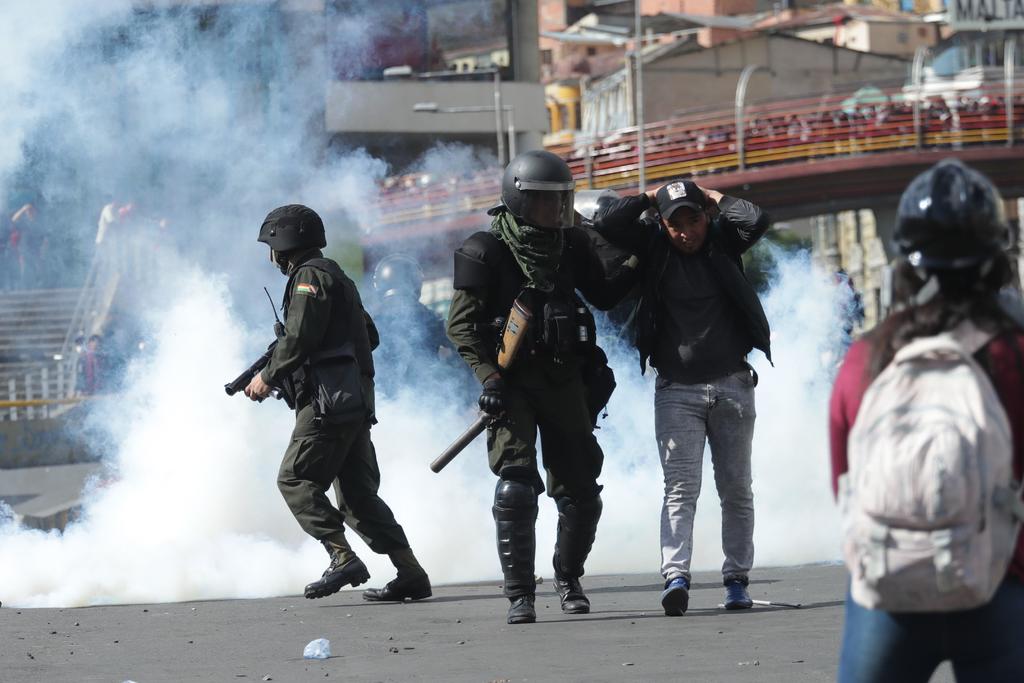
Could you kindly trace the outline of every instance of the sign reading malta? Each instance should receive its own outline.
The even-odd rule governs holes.
[[[1024,29],[1024,0],[948,0],[950,25],[957,30],[998,29]]]

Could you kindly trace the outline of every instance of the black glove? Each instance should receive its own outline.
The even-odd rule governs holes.
[[[479,398],[478,403],[481,410],[492,416],[499,416],[505,409],[504,393],[505,387],[503,379],[498,377],[486,380],[483,384],[483,390]]]

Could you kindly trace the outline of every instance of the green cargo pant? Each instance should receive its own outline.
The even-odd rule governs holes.
[[[294,430],[278,474],[278,487],[291,511],[304,531],[317,540],[331,542],[346,548],[344,524],[348,524],[374,552],[383,554],[409,547],[407,537],[388,506],[378,495],[380,474],[368,423],[361,421],[335,426],[318,426],[313,423],[313,410],[308,405],[298,411]],[[336,486],[340,509],[331,504],[325,493],[332,483]]]
[[[505,400],[506,412],[488,431],[489,464],[492,471],[503,478],[531,482],[538,493],[545,489],[538,473],[536,442],[538,429],[540,433],[543,464],[547,477],[547,494],[553,498],[568,497],[577,500],[590,500],[597,496],[602,488],[597,482],[603,463],[603,453],[595,437],[586,402],[583,382],[577,371],[568,377],[543,379],[538,373],[523,373],[519,382],[514,375],[506,382]]]

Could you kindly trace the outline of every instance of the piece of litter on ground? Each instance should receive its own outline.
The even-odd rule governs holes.
[[[305,647],[303,653],[303,657],[307,659],[326,659],[331,656],[330,641],[324,638],[320,638],[309,642]]]
[[[625,662],[621,665],[624,666],[634,666],[634,663],[630,662]]]

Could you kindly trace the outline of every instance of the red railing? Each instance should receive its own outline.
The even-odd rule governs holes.
[[[915,129],[912,98],[900,87],[874,88],[805,98],[749,104],[744,110],[743,127],[745,168],[910,149],[956,149],[982,145],[1006,146],[1024,126],[1024,96],[1014,96],[1012,128],[1008,127],[1004,85],[979,87],[968,92],[931,94],[920,101],[920,125]],[[418,234],[459,229],[470,223],[487,223],[481,212],[495,203],[499,193],[499,173],[494,170],[443,176],[410,175],[388,179],[377,207],[385,230],[375,232],[376,238],[410,232]],[[729,109],[674,117],[645,126],[646,178],[650,186],[674,178],[739,170],[735,110]],[[589,145],[563,144],[547,148],[567,159],[580,187],[635,190],[639,179],[635,127],[611,132]]]

